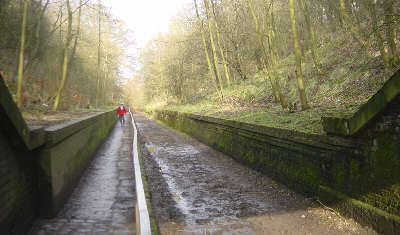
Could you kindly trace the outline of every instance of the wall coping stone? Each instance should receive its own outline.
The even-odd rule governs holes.
[[[105,113],[115,111],[111,110],[102,112],[86,117],[74,120],[67,121],[60,124],[53,125],[45,128],[41,126],[28,126],[22,116],[19,109],[13,100],[11,95],[0,73],[0,113],[3,113],[6,117],[6,124],[2,123],[2,131],[3,129],[13,138],[17,138],[28,150],[32,150],[42,145],[51,146],[55,144],[94,123]],[[14,134],[18,132],[18,136]]]
[[[184,115],[189,118],[205,122],[213,123],[224,126],[232,127],[236,129],[244,130],[250,132],[285,140],[312,146],[318,146],[318,147],[330,150],[340,150],[344,148],[353,151],[357,151],[363,143],[357,139],[352,138],[352,139],[345,138],[338,136],[331,136],[314,134],[299,132],[298,131],[269,127],[256,124],[242,122],[234,120],[225,119],[195,114],[174,111],[164,110],[155,110],[155,112],[165,112],[174,113],[178,115]]]
[[[34,149],[44,144],[45,140],[44,135],[44,131],[42,127],[34,127],[30,129],[23,118],[8,89],[4,81],[2,76],[0,74],[0,111],[5,117],[7,123],[2,123],[2,125],[8,134],[13,138],[17,137],[19,142],[20,140],[28,150]],[[16,137],[14,133],[18,133]]]
[[[374,118],[387,107],[389,103],[395,99],[400,93],[400,68],[385,83],[381,89],[368,100],[368,102],[361,106],[361,107],[353,116],[348,118],[338,117],[322,117],[322,124],[324,129],[327,133],[344,136],[350,136],[355,134],[359,131]]]
[[[113,110],[102,112],[90,116],[75,120],[66,121],[66,122],[47,127],[44,130],[46,134],[46,140],[45,142],[46,146],[51,146],[57,143],[79,131],[89,126],[94,123],[105,113],[109,112],[113,112]]]

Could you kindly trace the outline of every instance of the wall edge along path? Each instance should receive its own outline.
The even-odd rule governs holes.
[[[366,105],[374,103],[376,99],[382,100],[382,94],[386,97],[379,111],[363,106],[355,116],[360,115],[368,117],[361,127],[350,128],[352,136],[332,135],[330,129],[326,129],[329,134],[325,135],[310,134],[229,120],[199,115],[162,110],[153,111],[153,117],[176,129],[186,133],[206,144],[231,156],[236,160],[262,172],[272,176],[297,190],[309,195],[316,196],[336,207],[344,214],[354,218],[363,224],[369,225],[379,232],[385,234],[396,234],[400,229],[400,145],[400,94],[400,74],[398,70]]]
[[[38,167],[38,183],[41,203],[40,214],[43,217],[50,217],[55,216],[62,207],[72,192],[85,168],[91,161],[97,148],[104,140],[115,123],[116,117],[114,110],[97,114],[78,120],[70,121],[62,124],[49,127],[44,129],[46,138],[45,143],[37,157]]]
[[[44,143],[44,132],[42,128],[36,127],[30,130],[23,119],[0,73],[0,206],[0,234],[23,234],[28,230],[33,220],[36,216],[38,201],[39,201],[38,192],[36,185],[37,179],[34,166],[35,164],[35,157],[36,151],[33,150]]]
[[[0,74],[0,206],[0,234],[24,234],[29,230],[33,220],[39,216],[46,217],[52,217],[60,210],[72,191],[84,169],[92,159],[93,153],[105,138],[117,120],[114,110],[101,113],[79,120],[75,120],[46,128],[40,127],[30,127],[26,124],[3,79]]]

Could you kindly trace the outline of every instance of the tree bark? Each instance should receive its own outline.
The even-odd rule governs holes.
[[[213,37],[213,35],[211,23],[209,8],[209,4],[208,0],[203,0],[206,13],[207,20],[208,26],[209,35],[211,47],[212,50],[211,50],[213,57],[213,64],[216,75],[221,92],[223,95],[223,86],[221,77],[219,72],[218,65],[218,60],[215,45]]]
[[[24,60],[25,39],[26,29],[27,20],[27,16],[28,0],[24,0],[23,17],[21,28],[21,33],[20,50],[19,57],[18,70],[17,89],[16,99],[17,101],[17,105],[21,108],[23,104],[21,95],[22,85],[23,74]]]
[[[296,74],[299,92],[302,109],[303,110],[309,109],[310,107],[308,104],[303,79],[302,68],[301,53],[299,45],[297,31],[296,27],[296,23],[294,7],[294,0],[289,0],[290,19],[292,28],[294,46],[295,50],[296,64]]]
[[[300,6],[303,12],[308,29],[310,38],[311,50],[315,67],[317,71],[319,74],[323,74],[319,54],[317,50],[315,38],[315,32],[311,21],[309,12],[308,7],[305,1],[304,0],[300,0],[299,3]]]
[[[366,47],[366,42],[362,40],[360,35],[351,22],[350,17],[347,12],[346,9],[344,0],[339,0],[340,4],[340,12],[342,19],[347,27],[349,27],[350,30],[353,37],[362,47]]]
[[[204,27],[202,19],[200,17],[198,10],[198,6],[196,0],[194,0],[194,2],[196,13],[200,28],[203,46],[210,74],[213,78],[215,87],[218,94],[219,94],[220,98],[222,98],[222,94],[218,87],[218,81],[215,72],[211,63],[211,62],[207,48],[207,46],[204,31]]]
[[[41,41],[40,33],[41,25],[43,20],[44,14],[50,2],[50,0],[47,0],[43,8],[40,8],[40,12],[38,17],[37,20],[34,37],[35,37],[35,44],[30,54],[28,63],[26,66],[26,70],[28,70],[33,63],[35,59],[37,59],[39,56],[39,52]],[[40,0],[40,4],[39,6],[41,7],[42,0],[41,2]]]
[[[223,50],[221,43],[220,35],[220,31],[218,25],[215,12],[215,4],[213,0],[211,0],[212,8],[214,18],[215,30],[216,28],[217,43],[222,60],[223,64],[226,81],[227,82],[227,86],[230,86],[230,80],[229,71]]]
[[[66,39],[64,47],[63,64],[61,81],[58,89],[53,107],[53,111],[57,111],[59,103],[60,98],[64,87],[67,76],[68,66],[68,62],[69,56],[68,58],[69,50],[69,46],[72,39],[71,35],[72,33],[72,13],[69,0],[66,0],[67,6],[68,19],[68,23],[66,35]]]
[[[100,83],[100,72],[101,52],[101,0],[99,0],[98,5],[98,46],[98,53],[97,57],[98,61],[97,66],[97,75],[96,94],[96,99],[95,103],[96,107],[97,108],[99,104]]]
[[[275,85],[278,92],[279,98],[283,109],[287,108],[288,105],[286,99],[281,90],[279,74],[277,70],[277,55],[275,49],[276,45],[275,40],[274,24],[273,15],[273,3],[272,1],[271,7],[267,10],[266,17],[267,30],[268,40],[271,62],[272,71],[274,75]],[[265,5],[267,8],[267,4],[266,0],[264,0]]]
[[[237,71],[240,76],[242,80],[246,80],[247,79],[246,75],[243,71],[241,65],[242,61],[242,57],[239,50],[239,44],[238,46],[237,42],[233,42],[234,50],[235,50],[234,55],[236,66],[234,66],[235,70]]]
[[[80,35],[80,30],[81,14],[81,8],[82,0],[79,0],[79,7],[80,5],[78,12],[76,33],[74,41],[74,46],[73,44],[72,52],[70,58],[70,63],[74,63],[73,62],[75,55],[78,42],[78,39]]]
[[[395,35],[394,26],[393,28],[394,21],[393,4],[393,0],[384,0],[385,17],[386,33],[386,39],[388,43],[389,49],[389,60],[390,64],[394,67],[395,66],[399,63],[399,56],[396,49]]]
[[[256,31],[259,45],[264,61],[263,65],[264,69],[263,70],[266,75],[269,79],[272,87],[274,98],[276,103],[280,102],[279,92],[278,91],[276,87],[275,79],[269,75],[271,74],[267,72],[268,66],[267,67],[268,60],[264,44],[263,42],[262,33],[259,26],[259,22],[253,6],[251,2],[251,0],[247,0],[247,3],[253,18],[253,20],[255,24]]]
[[[368,6],[371,16],[372,20],[372,24],[375,36],[377,40],[377,42],[379,49],[383,62],[385,70],[387,72],[390,67],[390,66],[387,54],[385,48],[383,38],[380,31],[378,27],[378,22],[376,12],[376,4],[375,0],[370,0]]]

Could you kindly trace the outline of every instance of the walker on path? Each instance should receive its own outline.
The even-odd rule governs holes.
[[[126,109],[123,103],[120,103],[120,107],[119,105],[116,111],[117,115],[118,115],[121,126],[123,126],[124,122],[125,124],[125,119],[124,117],[126,113]]]

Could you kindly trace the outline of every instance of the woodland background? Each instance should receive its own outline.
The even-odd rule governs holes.
[[[39,114],[61,110],[71,110],[103,108],[123,101],[138,109],[154,109],[161,108],[230,118],[270,125],[306,126],[313,131],[318,131],[321,115],[349,115],[373,95],[400,65],[400,2],[393,0],[195,0],[184,8],[170,23],[170,30],[154,38],[140,51],[135,50],[134,35],[100,1],[80,0],[0,0],[0,28],[3,33],[0,39],[0,71],[16,101],[25,114]],[[122,72],[126,69],[136,70],[135,77],[125,78]]]
[[[137,83],[134,100],[141,100],[142,108],[153,109],[160,108],[225,117],[275,126],[287,122],[295,127],[300,121],[320,123],[320,115],[349,115],[368,100],[399,67],[400,9],[400,2],[391,0],[213,0],[196,0],[184,10],[172,21],[170,32],[153,39],[139,57],[140,66],[137,80],[145,82],[141,85]]]
[[[0,71],[16,101],[23,111],[37,114],[60,110],[74,110],[82,108],[96,108],[114,104],[122,99],[121,87],[124,83],[121,67],[131,66],[129,60],[129,50],[134,44],[132,33],[124,27],[124,23],[115,18],[105,6],[98,1],[74,0],[0,0],[0,28],[3,33],[0,39]]]

